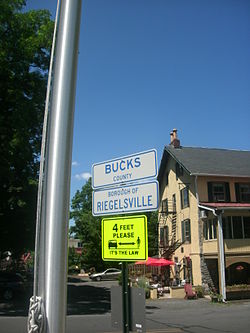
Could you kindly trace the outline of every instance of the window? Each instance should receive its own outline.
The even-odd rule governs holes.
[[[160,245],[163,246],[164,244],[164,227],[160,227]]]
[[[250,216],[229,216],[224,218],[223,219],[223,237],[226,239],[237,239],[250,238]]]
[[[232,219],[233,234],[233,238],[238,239],[242,239],[243,237],[243,233],[242,218],[239,216],[233,216]]]
[[[230,239],[234,238],[232,236],[232,230],[231,217],[226,217],[222,219],[223,227],[223,237],[226,239]]]
[[[166,213],[167,215],[168,211],[168,199],[164,199],[166,200],[162,200],[162,208],[161,213]]]
[[[164,246],[167,246],[168,244],[169,237],[169,233],[168,226],[164,226]]]
[[[208,182],[208,198],[209,202],[230,202],[230,194],[229,183],[225,182]]]
[[[243,217],[243,226],[244,234],[244,238],[250,238],[250,216],[246,217]]]
[[[189,207],[189,189],[190,188],[186,187],[180,191],[181,197],[181,209],[188,207]]]
[[[235,183],[235,187],[236,199],[238,202],[250,202],[250,183]]]
[[[191,234],[190,223],[190,219],[185,219],[187,220],[182,221],[182,241],[185,242],[191,242]]]
[[[217,222],[216,218],[212,219],[211,219],[204,221],[203,230],[203,235],[205,240],[208,240],[217,239]]]
[[[169,235],[169,231],[168,226],[163,226],[165,227],[161,227],[160,230],[160,245],[162,246],[166,246],[168,245]]]
[[[176,196],[174,193],[172,196],[172,202],[173,208],[172,206],[173,210],[172,208],[173,212],[176,212]]]

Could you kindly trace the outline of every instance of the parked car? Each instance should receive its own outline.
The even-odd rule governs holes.
[[[18,295],[23,293],[25,290],[25,282],[23,278],[20,274],[12,272],[8,272],[2,271],[0,273],[0,299],[9,300],[11,300]]]
[[[121,273],[121,270],[114,268],[110,268],[104,271],[105,272],[91,274],[89,277],[92,280],[96,281],[107,280],[111,280],[118,279]]]

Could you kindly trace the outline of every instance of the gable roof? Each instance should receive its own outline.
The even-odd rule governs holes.
[[[212,148],[186,147],[175,148],[170,145],[169,146],[165,146],[161,163],[159,171],[159,177],[164,170],[168,159],[166,155],[171,155],[176,161],[180,163],[185,170],[191,175],[221,176],[250,177],[250,151],[233,150]]]

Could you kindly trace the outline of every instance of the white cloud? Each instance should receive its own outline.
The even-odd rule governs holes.
[[[79,163],[77,161],[73,161],[72,164],[72,166],[79,166]]]
[[[91,176],[91,174],[87,172],[85,172],[83,173],[74,175],[76,176],[74,177],[78,180],[88,180]]]

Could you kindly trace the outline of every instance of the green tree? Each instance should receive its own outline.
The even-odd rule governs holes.
[[[68,251],[68,272],[70,273],[74,273],[75,271],[79,272],[81,268],[81,254],[77,253],[74,247],[70,247]]]
[[[108,265],[103,262],[101,256],[101,218],[92,216],[92,194],[91,179],[89,179],[83,187],[81,191],[77,191],[71,202],[71,210],[70,217],[74,222],[75,225],[70,228],[70,233],[75,235],[75,237],[81,239],[83,246],[82,261],[82,265],[84,269],[88,269],[94,266],[98,270],[102,270]]]
[[[1,158],[0,171],[0,251],[11,250],[17,255],[25,249],[32,249],[34,245],[34,239],[36,204],[37,185],[41,136],[48,70],[53,30],[53,23],[50,18],[50,13],[45,10],[22,12],[27,1],[19,0],[1,0],[0,5],[0,108],[0,154]]]
[[[155,212],[146,213],[148,224],[148,255],[152,257],[153,256],[158,255],[158,212],[159,211]]]

